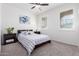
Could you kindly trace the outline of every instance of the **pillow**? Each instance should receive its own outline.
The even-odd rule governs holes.
[[[30,35],[34,34],[33,31],[29,31],[27,32],[29,36]]]
[[[22,31],[21,33],[25,35],[29,34],[26,32],[28,31]]]

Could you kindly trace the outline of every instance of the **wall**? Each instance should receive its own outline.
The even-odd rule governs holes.
[[[50,35],[48,36],[51,38],[49,39],[58,41],[63,42],[69,44],[75,45],[79,46],[79,13],[78,15],[79,4],[65,4],[60,6],[50,9],[52,10],[50,10],[45,12],[38,15],[37,16],[37,21],[36,19],[37,23],[38,29],[39,30],[44,34]],[[60,12],[65,11],[70,9],[73,9],[74,11],[74,21],[73,19],[74,23],[74,26],[72,30],[62,30],[60,27]],[[43,29],[41,27],[41,18],[42,16],[46,16],[47,18],[47,28]]]
[[[2,5],[2,35],[5,33],[7,33],[6,30],[7,27],[11,27],[11,26],[15,28],[14,31],[15,32],[17,32],[18,28],[19,30],[24,29],[29,29],[30,28],[35,29],[36,27],[35,18],[34,14],[33,16],[30,12],[27,11],[29,10],[25,10],[18,8],[17,7],[10,4],[6,4],[8,3]],[[19,17],[21,16],[26,16],[30,17],[30,21],[29,19],[30,23],[22,24],[19,23]]]
[[[1,51],[1,15],[0,17],[0,53]],[[0,2],[0,16],[1,14],[1,8],[2,4]]]
[[[2,16],[3,22],[2,20],[3,24],[2,22],[3,25],[2,26],[4,30],[2,31],[5,32],[6,32],[5,29],[6,28],[9,26],[11,26],[15,27],[15,33],[17,29],[27,29],[29,27],[35,28],[36,27],[35,20],[35,16],[31,14],[31,13],[26,10],[20,9],[10,5],[11,4],[7,5],[9,4],[3,4],[2,12]],[[24,16],[25,15],[30,17],[30,24],[20,24],[19,22],[19,18],[20,16]]]

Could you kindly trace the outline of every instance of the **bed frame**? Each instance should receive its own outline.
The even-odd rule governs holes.
[[[51,40],[47,41],[41,44],[37,45],[36,45],[34,49],[35,49],[47,43],[51,43]]]
[[[36,45],[34,49],[35,49],[47,43],[51,43],[51,40],[50,40],[48,41],[47,41],[41,44]],[[34,31],[31,29],[27,30],[19,30],[18,29],[17,34],[19,34],[23,31]]]

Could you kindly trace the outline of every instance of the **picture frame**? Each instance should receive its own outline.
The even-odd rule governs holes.
[[[19,23],[21,24],[25,24],[29,21],[29,17],[27,16],[20,16],[19,19]]]
[[[47,17],[42,17],[42,26],[40,27],[45,28],[47,27]]]

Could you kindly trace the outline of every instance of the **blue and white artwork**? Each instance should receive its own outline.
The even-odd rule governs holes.
[[[28,22],[29,21],[29,17],[27,16],[22,16],[19,18],[19,22],[22,24],[24,24]]]

